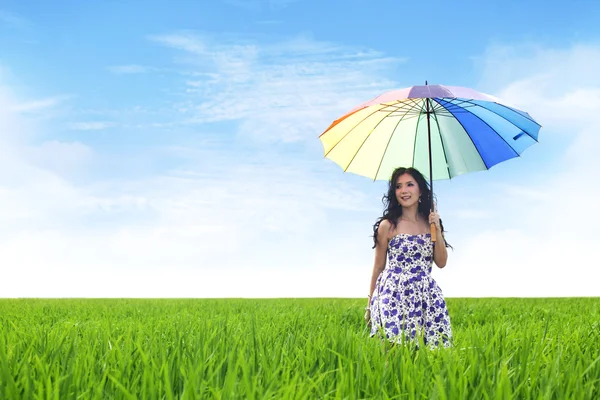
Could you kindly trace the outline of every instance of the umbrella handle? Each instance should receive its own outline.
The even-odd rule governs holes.
[[[431,234],[431,238],[432,242],[436,242],[437,238],[436,237],[436,227],[434,223],[431,223],[430,226]]]

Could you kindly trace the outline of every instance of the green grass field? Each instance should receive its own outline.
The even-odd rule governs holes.
[[[362,399],[600,399],[600,298],[555,299],[450,299],[448,303],[454,334],[454,348],[435,351],[398,346],[392,348],[369,336],[362,318],[366,299],[200,300],[114,300],[45,299],[0,300],[0,399],[188,399],[205,398],[228,399]]]

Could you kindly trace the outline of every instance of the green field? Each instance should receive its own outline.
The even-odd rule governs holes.
[[[600,399],[600,298],[556,299],[451,299],[447,301],[453,325],[455,347],[449,349],[431,350],[397,346],[392,348],[369,336],[362,318],[366,299],[200,300],[136,300],[24,299],[0,300],[0,399],[181,399],[211,398],[224,399],[320,399],[489,399]]]

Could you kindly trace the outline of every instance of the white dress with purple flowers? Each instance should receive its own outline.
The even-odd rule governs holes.
[[[441,290],[431,275],[433,259],[433,243],[429,234],[412,235],[408,234],[398,234],[389,241],[386,267],[379,276],[370,302],[371,322],[371,337],[380,332],[391,342],[400,343],[405,339],[417,341],[418,337],[422,337],[425,344],[432,348],[439,346],[450,347],[452,336],[449,316],[445,301]]]

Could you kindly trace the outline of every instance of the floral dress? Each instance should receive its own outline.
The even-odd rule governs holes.
[[[433,243],[429,233],[416,235],[398,234],[389,241],[386,267],[379,276],[369,305],[371,317],[371,329],[370,336],[380,333],[393,343],[401,343],[404,338],[410,341],[417,341],[419,337],[431,348],[440,346],[447,347],[451,346],[452,333],[448,311],[441,290],[431,275],[433,259]]]

